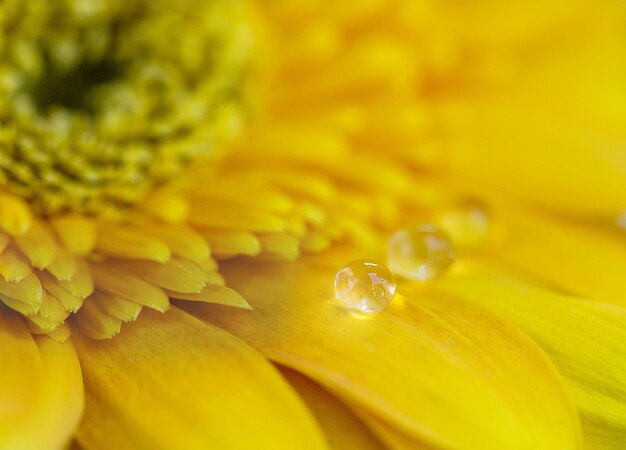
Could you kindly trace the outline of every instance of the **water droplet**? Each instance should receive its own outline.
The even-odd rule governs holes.
[[[437,216],[437,222],[445,233],[449,236],[456,246],[467,248],[479,246],[487,240],[490,232],[490,219],[486,208],[482,203],[475,201],[467,201],[440,212]]]
[[[453,259],[453,251],[451,242],[445,234],[436,226],[432,224],[421,224],[416,226],[396,231],[389,240],[388,253],[388,263],[390,268],[394,273],[413,280],[424,281],[430,280],[439,274],[449,266]]]
[[[335,281],[335,295],[337,299],[349,308],[367,314],[373,314],[381,312],[390,304],[395,294],[396,288],[395,282],[391,273],[385,265],[367,260],[357,260],[348,264],[338,272]]]

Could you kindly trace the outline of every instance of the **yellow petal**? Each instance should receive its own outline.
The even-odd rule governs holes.
[[[487,265],[474,263],[460,264],[447,276],[437,282],[438,291],[433,294],[441,300],[451,294],[484,305],[514,321],[543,347],[564,377],[580,411],[586,444],[591,448],[622,448],[626,437],[626,308],[553,293],[518,280]]]
[[[203,289],[206,283],[203,271],[192,262],[174,258],[165,263],[160,263],[152,261],[119,261],[115,262],[116,267],[133,274],[157,286],[174,291],[186,293],[198,293]]]
[[[47,267],[47,270],[54,275],[57,279],[67,281],[71,280],[78,270],[78,261],[76,257],[65,248],[58,248],[56,254],[54,261]]]
[[[490,251],[493,255],[537,277],[545,279],[564,290],[590,298],[626,306],[626,286],[623,269],[626,264],[626,247],[621,236],[610,231],[561,220],[541,218],[522,210],[517,211],[505,211],[509,217],[515,217],[506,226],[506,238],[502,241],[494,244]]]
[[[86,449],[134,448],[167,449],[255,449],[291,450],[299,448],[324,449],[325,444],[315,423],[300,401],[272,367],[259,355],[242,342],[225,332],[202,322],[173,307],[166,315],[145,311],[136,322],[127,325],[121,335],[109,341],[96,341],[80,336],[76,337],[86,388],[87,411],[82,426],[78,433],[79,444]]]
[[[67,317],[67,313],[64,307],[54,296],[50,295],[44,290],[42,293],[42,303],[37,314],[43,317],[51,320],[61,322]]]
[[[64,307],[67,312],[76,312],[83,305],[83,298],[76,296],[64,288],[58,280],[53,276],[46,272],[41,272],[39,275],[39,279],[42,285],[48,293],[57,299]]]
[[[93,219],[78,215],[66,215],[52,218],[50,222],[55,231],[62,242],[64,246],[76,254],[81,255],[85,255],[91,252],[96,244],[97,234],[97,228]]]
[[[602,215],[609,218],[616,217],[626,206],[626,157],[620,145],[623,137],[607,143],[600,142],[593,144],[588,141],[600,140],[600,136],[589,136],[582,133],[564,133],[568,128],[556,125],[560,133],[553,133],[554,126],[540,136],[531,134],[536,131],[517,125],[517,130],[510,131],[510,124],[519,124],[518,120],[510,118],[507,112],[499,111],[502,119],[495,127],[492,120],[485,128],[485,133],[474,145],[454,147],[458,150],[452,157],[453,175],[462,177],[465,183],[476,184],[530,199],[536,202],[579,213]],[[523,119],[531,118],[537,111],[529,109]],[[524,148],[510,148],[511,143],[518,142]],[[570,125],[569,131],[575,126]],[[506,119],[509,124],[503,124]]]
[[[331,244],[331,238],[323,232],[313,230],[309,232],[302,238],[301,245],[303,251],[308,252],[318,253],[323,251],[329,248]]]
[[[115,257],[135,259],[144,259],[163,263],[169,260],[171,255],[170,249],[166,244],[139,231],[128,227],[118,226],[102,225],[98,231],[97,239],[95,249],[109,256]]]
[[[398,298],[391,308],[376,316],[356,316],[334,302],[332,286],[336,270],[356,255],[339,251],[326,256],[310,257],[291,264],[258,264],[241,261],[223,266],[228,282],[251,302],[255,312],[224,311],[198,304],[185,304],[185,308],[241,337],[273,360],[304,373],[350,403],[368,411],[415,439],[437,446],[460,448],[578,448],[580,438],[577,418],[558,375],[542,351],[515,327],[467,303],[453,304],[454,312],[439,311],[430,304],[421,305],[421,298]]]
[[[9,235],[18,236],[24,234],[28,230],[32,223],[32,216],[31,211],[28,205],[20,199],[17,198],[10,195],[0,194],[0,211],[3,211],[0,215],[0,228],[7,232]]]
[[[84,299],[92,293],[94,288],[92,276],[91,272],[86,262],[78,260],[77,263],[77,269],[71,279],[66,281],[59,281],[59,285],[76,297]]]
[[[80,369],[74,348],[70,342],[58,343],[44,336],[33,338],[21,318],[11,313],[0,314],[0,350],[3,369],[0,373],[0,450],[62,449],[71,437],[82,413],[83,405],[83,389]]]
[[[170,305],[169,300],[163,290],[135,276],[129,274],[117,268],[114,264],[110,263],[108,264],[93,264],[90,266],[96,283],[99,289],[154,309],[161,312],[168,310]]]
[[[36,314],[40,306],[40,303],[33,304],[29,304],[4,295],[0,295],[0,299],[4,304],[8,306],[12,309],[19,312],[25,316],[33,314]]]
[[[24,303],[31,305],[40,305],[42,300],[42,286],[37,276],[32,273],[20,281],[13,283],[0,279],[0,296],[6,296]]]
[[[280,368],[281,373],[298,392],[316,418],[323,430],[330,446],[334,450],[383,450],[386,448],[381,443],[355,414],[337,398],[311,380],[299,373],[287,368]]]
[[[177,223],[183,222],[187,218],[189,205],[185,199],[176,193],[170,192],[166,189],[160,189],[150,195],[141,205],[142,209],[166,222]]]
[[[212,227],[220,229],[239,229],[257,232],[282,232],[285,228],[285,222],[279,216],[261,211],[256,211],[226,204],[215,204],[211,202],[201,204],[201,207],[192,208],[189,220],[193,225],[204,227]]]
[[[16,282],[21,280],[31,273],[31,266],[28,260],[16,248],[10,247],[0,253],[0,275],[7,281]]]
[[[75,318],[76,325],[84,334],[90,338],[100,340],[105,339],[109,339],[119,334],[122,326],[122,320],[114,316],[107,313],[105,307],[98,302],[98,295],[87,299]]]
[[[53,262],[56,256],[57,248],[57,244],[51,231],[44,225],[34,220],[27,231],[22,235],[16,237],[16,243],[34,266],[41,269],[45,268]]]
[[[170,249],[173,255],[199,263],[204,261],[210,257],[210,250],[206,241],[201,235],[191,228],[180,224],[172,224],[162,225],[164,224],[150,222],[146,224],[141,224],[146,234],[153,237],[166,244]]]
[[[290,260],[296,259],[299,255],[299,239],[294,236],[284,233],[277,233],[279,234],[259,235],[258,238],[263,251],[263,256],[269,257],[273,257],[281,259]]]
[[[176,299],[212,303],[238,307],[246,309],[252,309],[246,301],[239,293],[232,289],[225,286],[211,284],[207,284],[201,292],[192,294],[169,291],[165,291],[169,297]]]
[[[9,244],[10,244],[12,240],[9,235],[4,232],[0,230],[0,252],[4,251]]]
[[[370,427],[372,430],[389,449],[394,450],[427,450],[433,448],[422,442],[418,441],[414,437],[401,432],[395,428],[374,416],[365,412],[361,412],[361,416]]]
[[[454,147],[450,155],[452,171],[466,185],[480,185],[527,200],[576,213],[613,217],[626,207],[626,154],[623,150],[624,134],[623,122],[626,88],[624,64],[624,48],[620,22],[623,12],[615,8],[618,2],[588,2],[577,14],[589,16],[583,20],[575,19],[586,31],[579,30],[586,38],[583,45],[575,40],[569,41],[570,50],[555,52],[540,64],[526,65],[528,70],[513,80],[514,89],[493,96],[483,95],[469,111],[467,123],[454,130],[470,145]],[[451,127],[459,126],[459,121],[452,119]],[[566,15],[576,10],[563,2],[568,6]],[[594,11],[584,11],[593,4]]]
[[[261,244],[254,234],[248,232],[230,231],[205,231],[205,236],[214,252],[219,255],[227,256],[236,255],[246,255],[253,256],[258,255],[261,251]]]
[[[71,331],[69,326],[65,324],[62,324],[53,331],[43,333],[34,331],[31,327],[31,332],[35,334],[45,334],[56,342],[63,343],[68,341],[71,336]]]
[[[98,291],[91,296],[89,300],[91,302],[97,303],[101,310],[110,316],[124,322],[127,322],[136,320],[143,307],[142,305],[112,294]]]

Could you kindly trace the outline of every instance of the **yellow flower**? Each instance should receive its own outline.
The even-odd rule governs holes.
[[[188,0],[4,0],[0,5],[0,320],[0,449],[57,449],[73,443],[82,449],[300,449],[462,448],[543,449],[621,448],[626,440],[626,320],[623,232],[614,224],[626,207],[626,153],[623,149],[626,108],[626,42],[622,36],[623,6],[620,1],[443,2],[407,0],[268,0],[264,1]],[[351,260],[384,260],[388,240],[394,230],[432,222],[450,236],[456,260],[427,282],[399,279],[392,304],[376,316],[354,313],[334,298],[333,283],[337,271]]]

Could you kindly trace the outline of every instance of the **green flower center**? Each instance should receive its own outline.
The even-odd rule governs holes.
[[[191,161],[201,156],[214,155],[223,141],[237,131],[241,122],[244,88],[253,46],[253,41],[248,12],[241,1],[224,0],[30,0],[4,0],[0,5],[0,122],[0,187],[28,199],[44,215],[66,210],[95,213],[127,207],[141,200],[154,187],[177,176]]]

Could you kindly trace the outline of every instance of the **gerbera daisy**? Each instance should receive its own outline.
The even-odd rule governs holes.
[[[626,309],[622,271],[626,257],[618,220],[626,206],[626,159],[623,124],[626,113],[626,42],[622,34],[624,7],[618,0],[574,3],[564,1],[444,3],[407,0],[293,1],[4,0],[0,5],[0,355],[5,366],[0,377],[0,449],[84,448],[349,449],[485,448],[534,449],[621,448],[626,440]]]

